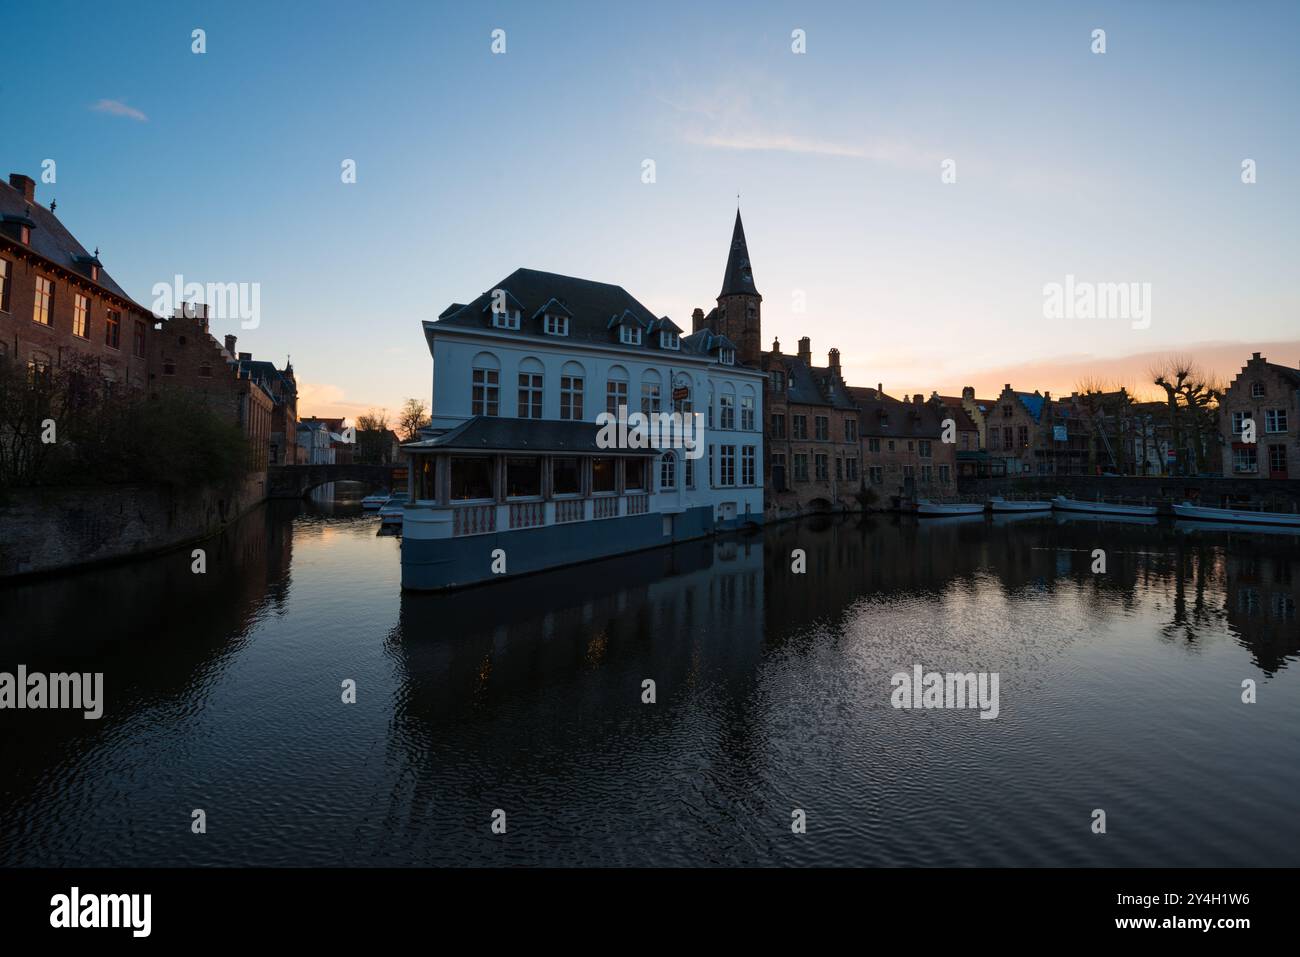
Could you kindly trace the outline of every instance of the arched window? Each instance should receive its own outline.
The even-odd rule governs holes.
[[[584,416],[583,403],[585,372],[580,364],[571,361],[565,363],[561,370],[560,389],[560,419],[582,420]]]
[[[676,471],[676,455],[671,451],[667,451],[662,456],[660,462],[660,490],[674,490],[677,484]]]
[[[543,397],[544,367],[538,359],[529,357],[520,361],[518,375],[518,417],[523,418],[539,419],[543,417]]]
[[[650,369],[643,372],[641,380],[641,412],[646,413],[658,412],[662,410],[662,380],[658,370]]]
[[[615,365],[610,368],[607,380],[606,403],[606,411],[612,415],[617,415],[619,406],[626,406],[628,401],[628,384],[629,378],[627,370],[622,365]]]
[[[474,357],[472,364],[472,382],[471,415],[496,416],[500,414],[499,396],[500,392],[500,364],[496,356],[488,352],[482,352]]]

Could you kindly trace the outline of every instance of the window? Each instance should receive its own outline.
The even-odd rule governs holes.
[[[720,349],[720,362],[725,365],[734,365],[735,359],[735,353],[734,349]]]
[[[33,352],[28,362],[28,382],[32,385],[42,384],[49,385],[52,374],[52,367],[49,354],[41,352]]]
[[[506,477],[506,497],[536,497],[541,495],[542,461],[539,457],[507,457],[505,473]]]
[[[964,450],[970,450],[970,432],[962,432],[961,437],[961,448]]]
[[[910,440],[907,443],[907,452],[915,452],[915,445],[914,441]]]
[[[871,484],[876,485],[883,485],[883,468],[880,466],[870,466],[868,471]]]
[[[667,330],[663,330],[660,334],[660,344],[661,348],[672,350],[679,350],[680,346],[680,339],[677,333]]]
[[[880,439],[877,437],[871,437],[867,439],[868,447],[868,453],[878,453],[881,451],[880,444]]]
[[[817,441],[827,441],[829,438],[829,420],[827,416],[815,416],[815,437]]]
[[[1265,410],[1265,433],[1285,433],[1288,429],[1288,424],[1287,409],[1271,409]]]
[[[646,489],[646,468],[647,460],[639,458],[625,458],[624,463],[624,485],[626,491],[641,491]]]
[[[640,345],[642,340],[642,331],[640,326],[627,324],[620,325],[620,340],[623,344],[634,345]]]
[[[74,294],[73,335],[83,339],[88,339],[89,323],[89,302],[87,298],[79,294]]]
[[[649,413],[661,411],[662,398],[660,382],[656,379],[647,378],[642,381],[641,408],[642,413]]]
[[[619,406],[627,406],[628,382],[611,379],[607,383],[607,406],[606,411],[613,415],[617,415]]]
[[[933,475],[933,467],[930,465],[921,465],[921,481],[926,484],[931,483]]]
[[[694,465],[694,460],[688,454],[684,460],[684,471],[685,487],[691,489],[696,488]]]
[[[518,330],[520,327],[520,313],[517,309],[513,310],[505,308],[499,311],[493,309],[492,314],[493,326],[499,328],[511,330]]]
[[[1018,426],[1018,443],[1021,448],[1029,448],[1029,430],[1027,426]]]
[[[931,440],[919,440],[919,455],[923,458],[928,458],[932,457],[932,444]]]
[[[838,456],[835,459],[835,476],[837,481],[842,481],[844,477],[843,459]]]
[[[198,376],[201,377],[210,378],[212,375],[211,365],[200,365],[198,369]]]
[[[450,459],[450,498],[455,501],[493,498],[492,485],[492,461],[485,457],[461,457],[455,456]]]
[[[552,492],[555,496],[580,494],[580,462],[576,457],[557,457],[552,460]]]
[[[807,482],[809,477],[808,472],[808,463],[806,453],[796,453],[794,456],[794,481]]]
[[[773,370],[769,372],[769,379],[772,390],[777,393],[785,392],[785,374],[784,370]]]
[[[133,343],[135,357],[145,357],[146,332],[146,325],[144,321],[140,320],[136,320],[134,326],[134,338]]]
[[[844,435],[845,441],[850,443],[858,441],[858,424],[856,419],[852,417],[846,417],[844,421]]]
[[[543,374],[534,372],[523,372],[518,375],[518,400],[519,418],[542,419],[543,388]]]
[[[887,442],[887,451],[891,453],[895,451],[896,444],[894,439],[888,439]]]
[[[1240,435],[1244,430],[1244,423],[1251,419],[1251,413],[1238,411],[1231,413],[1231,429],[1233,435]]]
[[[168,376],[175,375],[176,369],[174,360],[164,356],[162,369],[163,375]]]
[[[754,446],[744,446],[742,449],[741,462],[741,484],[747,486],[752,486],[756,484],[756,458]]]
[[[819,453],[814,456],[815,464],[816,479],[822,482],[829,481],[828,456],[823,453]]]
[[[904,480],[914,478],[915,474],[915,467],[912,465],[902,465],[902,473]]]
[[[742,397],[741,402],[741,430],[752,431],[755,429],[755,410],[754,397],[747,395]]]
[[[771,416],[771,434],[774,439],[784,439],[786,432],[786,418],[784,414],[780,413],[773,413]]]
[[[720,398],[720,428],[725,429],[735,429],[735,400],[733,395],[723,394]]]
[[[941,465],[938,467],[939,471],[939,478],[940,482],[946,484],[950,482],[950,466],[946,465]]]
[[[499,416],[499,373],[497,369],[476,368],[472,369],[472,390],[471,415]]]
[[[1254,398],[1262,398],[1266,394],[1264,385],[1258,382],[1252,383],[1251,392],[1251,396]]]
[[[736,485],[736,447],[729,445],[721,446],[720,458],[719,485],[723,487],[730,487]]]
[[[47,326],[51,324],[51,315],[53,303],[54,289],[52,281],[42,276],[36,276],[35,297],[33,307],[33,321]]]
[[[0,258],[0,311],[10,312],[11,285],[12,281],[12,267],[9,260]]]
[[[793,418],[793,438],[796,440],[803,440],[807,439],[807,420],[805,415],[795,415]]]
[[[610,493],[616,491],[615,460],[611,457],[597,457],[592,459],[592,492],[597,493]]]
[[[106,312],[105,333],[105,344],[111,348],[118,349],[120,345],[120,329],[121,321],[120,312],[114,310],[110,310]]]
[[[846,479],[850,481],[857,481],[859,476],[858,463],[858,459],[854,457],[850,457],[845,460],[846,474]]]
[[[568,317],[550,314],[544,315],[544,333],[548,335],[561,336],[568,336],[569,328],[569,322]]]
[[[1012,417],[1013,413],[1013,409],[1012,405],[1008,404],[1003,406],[1003,417],[1008,418]]]
[[[1253,445],[1243,444],[1233,449],[1233,472],[1238,473],[1257,473],[1257,448]]]
[[[676,456],[671,452],[665,452],[661,458],[660,465],[660,490],[671,490],[676,488]]]
[[[561,376],[560,385],[560,419],[581,420],[583,416],[583,378],[578,376],[570,375]]]
[[[1004,448],[1009,451],[1015,448],[1013,440],[1013,431],[1012,427],[1008,426],[1003,428],[1003,438]]]
[[[1286,446],[1278,444],[1269,446],[1269,453],[1270,471],[1273,473],[1286,473],[1287,469],[1287,455]]]

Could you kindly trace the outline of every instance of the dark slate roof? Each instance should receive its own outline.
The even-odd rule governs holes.
[[[948,414],[946,407],[939,403],[925,402],[919,404],[901,401],[871,388],[855,387],[849,390],[858,402],[861,433],[865,436],[880,437],[924,438],[931,439],[940,437],[942,432],[942,421]]]
[[[237,363],[239,376],[249,378],[262,383],[267,384],[280,380],[289,394],[296,394],[296,386],[292,381],[288,380],[284,372],[276,368],[272,362],[263,360],[239,359]]]
[[[36,202],[28,203],[21,192],[4,181],[0,181],[0,217],[29,218],[32,223],[29,248],[38,255],[60,267],[76,273],[90,283],[88,263],[94,259],[67,229],[53,212]],[[130,302],[135,303],[101,266],[98,285],[111,294]]]
[[[733,235],[722,286],[720,297],[735,294],[758,294],[754,281],[740,213],[738,208],[733,231]]]
[[[949,396],[939,396],[939,399],[954,419],[957,429],[961,431],[978,431],[977,426],[962,404],[960,398]]]
[[[833,373],[831,367],[813,367],[806,364],[796,355],[763,352],[764,365],[770,372],[773,364],[779,363],[785,368],[787,383],[784,399],[787,403],[824,406],[850,410],[857,407],[852,390],[842,384],[841,378]]]
[[[1015,392],[1015,394],[1036,422],[1040,420],[1044,405],[1044,397],[1036,393]]]
[[[547,304],[554,300],[568,310],[570,318],[567,340],[581,343],[592,343],[637,353],[677,351],[661,349],[658,335],[643,335],[641,345],[626,345],[619,341],[618,324],[636,321],[645,330],[680,329],[666,317],[659,318],[620,286],[530,269],[520,268],[467,304],[449,306],[436,321],[425,321],[426,337],[440,329],[480,329],[548,341],[564,338],[545,335],[542,315]],[[521,323],[518,331],[493,328],[490,307],[493,289],[503,289],[521,308]],[[702,353],[687,343],[687,337],[681,340],[681,353]]]
[[[403,444],[403,448],[418,450],[480,451],[563,452],[606,455],[658,455],[657,449],[606,449],[596,445],[601,426],[593,422],[561,420],[504,418],[492,416],[475,416],[443,433]]]
[[[1270,371],[1274,372],[1287,379],[1296,387],[1300,389],[1300,369],[1289,367],[1279,364],[1278,363],[1266,363]]]
[[[727,336],[715,333],[708,329],[703,329],[683,338],[682,345],[689,345],[692,351],[704,354],[712,353],[716,350],[729,349],[735,351],[737,347]]]

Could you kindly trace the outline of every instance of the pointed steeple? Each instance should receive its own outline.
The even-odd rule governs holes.
[[[720,297],[737,294],[758,295],[754,282],[740,211],[737,209],[732,241]]]

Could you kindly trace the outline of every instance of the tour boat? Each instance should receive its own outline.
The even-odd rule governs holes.
[[[1052,506],[1063,511],[1129,516],[1142,516],[1153,517],[1158,514],[1158,506],[1119,504],[1101,501],[1088,501],[1071,499],[1061,496],[1052,498]]]
[[[1009,501],[1000,496],[994,496],[989,499],[991,511],[995,513],[1017,513],[1050,511],[1052,507],[1052,502],[1032,500],[1028,501]]]
[[[1228,509],[1192,505],[1189,501],[1171,506],[1178,518],[1244,524],[1266,525],[1278,527],[1293,527],[1300,528],[1300,514]]]
[[[921,516],[945,516],[982,514],[984,510],[984,503],[953,503],[949,504],[937,503],[922,499],[917,502],[916,515]]]
[[[370,511],[376,511],[389,501],[390,497],[388,494],[373,494],[365,497],[361,500],[361,505],[363,509]]]

